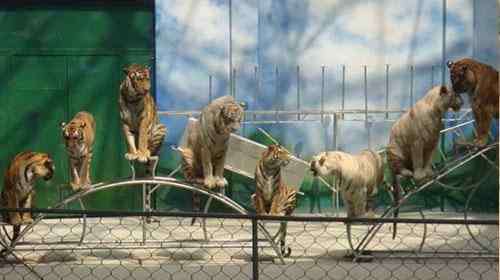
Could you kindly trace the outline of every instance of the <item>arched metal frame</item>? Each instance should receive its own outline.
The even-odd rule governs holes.
[[[160,187],[172,187],[199,193],[207,196],[220,202],[241,214],[249,214],[244,208],[232,200],[222,194],[214,192],[198,187],[193,186],[179,180],[169,177],[156,176],[146,179],[135,179],[106,183],[99,183],[92,185],[89,189],[74,194],[55,205],[52,209],[58,209],[63,207],[72,202],[76,201],[80,202],[84,211],[83,203],[81,199],[86,196],[99,191],[108,190],[112,188],[134,186],[141,187],[155,185],[152,190],[156,190]],[[8,243],[9,236],[3,224],[3,230],[6,236],[0,232],[0,240],[5,248],[3,255],[5,255],[13,252],[16,245],[31,229],[43,219],[47,215],[40,214],[31,224],[27,225],[22,229],[17,238]],[[284,264],[283,254],[271,235],[260,221],[258,225],[261,232],[269,243],[279,259]],[[82,233],[79,243],[80,246],[84,241],[86,230],[86,215],[83,216]],[[143,232],[143,241],[145,244],[145,232]],[[143,221],[143,230],[144,229],[146,221]]]
[[[443,178],[455,170],[472,160],[478,157],[484,157],[485,153],[498,147],[498,142],[477,150],[470,150],[468,153],[456,160],[451,164],[443,168],[443,172],[420,186],[408,192],[400,199],[399,203],[387,208],[380,217],[381,218],[387,217],[395,211],[401,208],[402,205],[412,196],[426,189],[435,183],[437,183],[442,186],[446,186],[446,188],[459,189],[448,186],[438,181]],[[354,261],[358,260],[362,256],[370,242],[381,228],[383,224],[381,223],[376,223],[369,228],[366,234],[356,246],[353,246],[350,225],[348,225],[347,230],[349,242],[352,252]],[[467,222],[467,217],[468,207],[470,200],[487,176],[484,176],[483,179],[468,188],[472,190],[467,199],[464,211],[464,218]],[[474,235],[470,229],[469,225],[466,223],[466,227],[472,239],[483,249],[491,253],[494,252],[482,244]],[[418,251],[421,252],[425,242],[427,230],[424,227],[424,234]],[[425,219],[422,212],[420,211],[423,219]],[[488,163],[493,164],[489,160]],[[495,165],[494,165],[497,169],[499,168]]]

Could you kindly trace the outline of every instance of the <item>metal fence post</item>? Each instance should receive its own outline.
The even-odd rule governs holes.
[[[324,121],[324,99],[325,81],[325,66],[322,66],[321,69],[321,91],[320,100],[321,120],[322,124]]]
[[[385,101],[385,111],[386,109],[385,117],[387,121],[389,118],[389,111],[388,113],[389,107],[389,67],[390,67],[388,63],[386,66],[386,71],[385,75],[386,79],[386,84]]]
[[[258,280],[259,278],[259,268],[258,264],[259,260],[258,251],[258,221],[255,215],[251,215],[252,227],[252,270],[253,280]]]
[[[342,120],[344,119],[345,101],[345,82],[346,66],[344,65],[342,65],[342,74],[341,91],[342,95],[341,104],[341,109],[342,113],[341,116]]]
[[[209,94],[208,98],[209,96],[209,102],[207,103],[211,103],[213,97],[212,94],[212,75],[209,75]]]
[[[297,111],[300,111],[301,104],[300,93],[300,67],[298,64],[296,67],[296,73],[297,91],[296,89],[297,100],[296,105]],[[300,113],[298,113],[297,116],[297,120],[300,120]]]

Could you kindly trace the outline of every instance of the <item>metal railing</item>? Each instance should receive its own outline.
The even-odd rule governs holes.
[[[46,216],[12,246],[11,240],[12,232],[10,225],[2,225],[1,237],[0,279],[277,279],[498,279],[498,216],[478,217],[472,220],[458,219],[452,216],[422,219],[414,213],[406,213],[400,219],[352,219],[336,217],[301,216],[283,217],[259,216],[248,214],[215,214],[167,212],[135,212],[29,209],[0,209],[0,213],[11,211],[28,211]],[[259,224],[263,224],[270,233],[276,232],[282,222],[288,223],[287,245],[292,253],[281,262],[267,240],[262,239],[258,229]],[[350,242],[359,243],[372,225],[381,225],[378,235],[363,252],[351,249]],[[207,237],[198,224],[190,225],[191,217],[206,218]],[[394,221],[398,221],[398,235],[392,239],[392,225]],[[87,221],[87,230],[81,243],[84,215]],[[347,223],[351,226],[352,236],[350,241],[346,232]],[[145,227],[147,238],[142,238]]]

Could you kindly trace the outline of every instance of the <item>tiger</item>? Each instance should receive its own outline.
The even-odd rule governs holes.
[[[498,119],[499,115],[499,79],[497,70],[490,66],[469,58],[464,58],[455,62],[451,61],[446,62],[450,72],[450,78],[453,90],[458,94],[467,93],[471,104],[471,108],[474,116],[477,134],[473,144],[479,147],[485,146],[488,141],[488,135],[492,119],[494,118]]]
[[[392,126],[388,145],[386,149],[387,161],[393,177],[392,195],[397,207],[401,196],[400,181],[402,177],[409,177],[414,179],[417,184],[433,176],[432,163],[432,156],[438,144],[440,132],[443,128],[442,118],[445,112],[450,108],[455,111],[459,110],[463,103],[461,96],[444,86],[436,86],[428,91],[425,96],[399,118]],[[396,230],[396,223],[394,223],[393,232],[393,238],[395,238]],[[393,213],[395,218],[398,216],[398,207]]]
[[[256,187],[255,193],[251,197],[254,206],[257,214],[262,215],[270,215],[281,216],[290,215],[296,207],[296,191],[293,187],[285,186],[281,173],[282,168],[288,165],[291,159],[291,155],[286,149],[279,145],[270,145],[263,153],[256,167],[254,176]]]
[[[6,170],[4,176],[4,187],[0,195],[0,206],[7,208],[33,208],[35,192],[34,188],[35,182],[38,178],[42,178],[47,181],[51,179],[55,171],[55,167],[53,159],[48,154],[26,151],[16,155]],[[14,240],[18,236],[21,224],[29,224],[34,221],[30,212],[3,212],[2,217],[3,221],[14,226]]]
[[[323,152],[313,157],[310,166],[314,176],[324,176],[333,175],[336,177],[343,200],[347,208],[347,217],[353,218],[364,217],[374,217],[374,200],[375,196],[378,192],[378,187],[383,183],[384,175],[384,171],[382,157],[376,152],[367,149],[362,151],[358,154],[351,154],[339,151]]]
[[[70,169],[71,179],[70,186],[74,191],[78,191],[82,189],[87,189],[91,186],[90,171],[91,162],[93,154],[93,147],[95,136],[95,131],[96,127],[94,117],[90,113],[83,111],[77,113],[69,123],[62,122],[61,125],[63,139],[70,162]]]
[[[199,121],[188,127],[186,148],[184,147],[180,150],[182,159],[182,168],[185,178],[189,181],[204,185],[207,189],[222,188],[227,185],[227,180],[223,177],[224,169],[224,165],[230,134],[237,131],[240,127],[243,114],[243,109],[241,105],[235,102],[233,96],[223,96],[214,100],[202,110]]]
[[[418,183],[434,175],[431,167],[432,157],[438,143],[440,132],[443,128],[442,118],[445,112],[450,108],[455,111],[459,110],[463,103],[461,98],[451,90],[444,86],[436,86],[427,92],[425,96],[399,118],[392,126],[388,145],[386,150],[388,163],[394,175],[401,175],[405,177],[412,177]]]
[[[124,80],[120,83],[119,106],[120,116],[122,124],[122,129],[125,136],[128,150],[124,157],[130,161],[138,161],[144,163],[150,162],[151,156],[158,156],[165,137],[167,133],[167,129],[164,125],[160,123],[153,98],[150,94],[151,87],[150,74],[150,69],[138,64],[132,64],[123,69],[125,76]]]

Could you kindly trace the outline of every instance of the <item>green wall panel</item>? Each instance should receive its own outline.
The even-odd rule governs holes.
[[[66,5],[62,7],[43,7],[0,10],[0,39],[4,42],[0,48],[0,106],[4,106],[0,112],[0,178],[3,186],[3,173],[10,161],[17,153],[27,150],[50,152],[56,162],[56,175],[49,183],[40,182],[37,187],[37,207],[52,206],[63,197],[70,195],[73,191],[66,185],[69,179],[68,160],[61,137],[59,122],[70,120],[78,111],[85,110],[91,112],[96,120],[96,137],[92,167],[92,178],[94,182],[109,181],[130,176],[130,168],[124,158],[125,142],[121,132],[118,105],[119,84],[122,78],[122,67],[131,63],[151,63],[152,54],[152,10],[138,6],[86,6],[82,7]],[[132,187],[101,192],[85,198],[86,207],[93,209],[141,209],[141,188]],[[79,208],[75,202],[70,208]]]
[[[98,49],[108,51],[115,49],[125,50],[151,48],[153,40],[151,39],[152,29],[152,11],[141,7],[119,6],[107,6],[103,7],[97,6],[80,7],[73,5],[67,5],[63,7],[27,8],[12,9],[0,11],[0,40],[4,49],[44,49],[48,51],[56,49]]]

